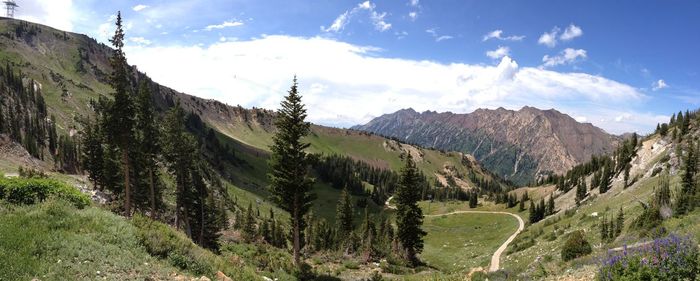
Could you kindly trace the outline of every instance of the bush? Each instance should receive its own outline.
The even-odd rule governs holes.
[[[590,254],[592,250],[591,246],[587,240],[586,240],[583,232],[579,230],[571,233],[568,239],[565,243],[563,247],[561,252],[561,256],[564,261],[568,261],[576,258]]]
[[[217,271],[221,271],[228,276],[236,280],[258,280],[259,278],[248,268],[237,266],[228,262],[223,258],[211,252],[196,245],[188,238],[183,234],[162,223],[150,219],[137,213],[132,219],[132,223],[137,229],[137,238],[149,254],[166,260],[172,265],[196,275],[206,275],[210,277],[214,277]]]
[[[51,198],[56,198],[64,200],[70,203],[76,207],[82,209],[90,204],[90,198],[73,187],[55,180],[45,179],[4,179],[0,178],[0,199],[4,199],[9,202],[15,204],[20,204],[29,205],[39,203]]]
[[[606,258],[600,264],[597,279],[602,281],[613,280],[695,280],[700,270],[698,248],[696,243],[689,237],[679,237],[672,234],[667,237],[656,239],[651,243],[635,248],[627,248],[626,245],[622,252],[609,252]]]

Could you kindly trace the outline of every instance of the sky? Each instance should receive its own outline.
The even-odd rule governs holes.
[[[277,109],[295,74],[312,122],[335,127],[346,127],[367,122],[375,117],[409,107],[419,111],[469,113],[478,108],[504,108],[517,110],[524,106],[559,110],[582,122],[589,122],[615,135],[627,132],[649,133],[660,122],[667,122],[675,111],[700,108],[699,43],[700,1],[682,0],[592,1],[416,0],[331,1],[327,0],[270,0],[169,0],[109,1],[87,0],[18,0],[19,7],[16,17],[91,36],[105,44],[113,33],[116,11],[122,11],[127,37],[126,52],[129,63],[134,64],[157,82],[188,94],[221,101],[231,105]]]

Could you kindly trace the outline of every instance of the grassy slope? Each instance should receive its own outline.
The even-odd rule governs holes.
[[[74,124],[73,118],[77,115],[83,115],[88,112],[87,105],[89,100],[110,92],[109,87],[97,80],[92,70],[84,74],[77,73],[74,66],[77,61],[77,46],[91,46],[96,49],[96,54],[91,54],[90,61],[105,72],[106,64],[100,50],[91,39],[81,35],[68,33],[68,40],[61,40],[58,35],[63,33],[47,27],[41,27],[42,31],[37,41],[42,43],[34,47],[4,38],[0,38],[0,61],[9,61],[22,68],[23,73],[35,79],[41,84],[50,112],[58,117],[59,130],[65,134]],[[233,176],[233,180],[226,183],[229,188],[229,193],[234,196],[241,207],[253,202],[265,216],[272,207],[277,215],[283,217],[288,216],[267,201],[266,152],[271,142],[272,133],[255,124],[246,124],[235,119],[228,119],[223,122],[208,118],[203,119],[221,132],[219,139],[235,148],[237,156],[245,161],[245,165],[227,167]],[[314,126],[313,133],[307,139],[312,145],[309,152],[329,154],[343,154],[379,167],[399,170],[402,165],[400,158],[402,150],[389,148],[385,145],[388,140],[377,136],[370,136],[352,131]],[[489,177],[478,167],[469,167],[462,165],[462,156],[457,153],[444,153],[434,150],[422,149],[423,159],[417,163],[419,167],[427,176],[432,177],[446,165],[455,167],[460,174],[466,175],[471,168],[484,177]],[[320,181],[314,188],[318,198],[314,205],[314,212],[330,221],[334,221],[335,203],[339,194],[337,189],[332,188]],[[89,209],[81,212],[94,212],[88,216],[100,217],[105,224],[113,224],[129,229],[129,224],[96,209]],[[477,217],[461,217],[448,224],[480,223]],[[148,259],[137,245],[131,260]],[[0,24],[0,29],[8,30],[12,22],[2,20]],[[430,257],[434,245],[434,241],[429,240],[426,255]],[[59,73],[62,77],[58,83],[51,78],[50,72]],[[85,228],[83,234],[89,236],[93,230],[96,236],[102,234],[97,230]],[[109,247],[111,240],[91,237],[95,241],[100,241]],[[183,99],[183,105],[192,109],[191,98]],[[70,94],[66,97],[61,97],[62,83]],[[370,203],[371,210],[377,212],[383,208]],[[125,244],[116,248],[130,250],[132,245]],[[453,252],[455,256],[463,256],[463,252],[471,249]],[[103,249],[92,249],[86,252],[102,253]],[[123,267],[141,271],[138,265]],[[162,264],[164,274],[169,270],[168,264]],[[88,239],[71,235],[69,239]],[[15,168],[7,166],[5,171],[12,172]],[[48,263],[50,259],[41,259],[40,263]],[[432,227],[431,219],[425,227]],[[118,231],[108,231],[116,235]],[[484,253],[494,251],[484,249]],[[131,255],[123,252],[124,257]],[[463,235],[455,239],[464,239]],[[357,210],[358,216],[362,210]],[[43,230],[45,234],[51,231]],[[88,87],[79,87],[80,84]]]
[[[534,237],[536,241],[535,245],[522,251],[514,253],[506,257],[504,264],[508,270],[516,272],[524,272],[532,277],[544,278],[546,276],[553,278],[568,269],[573,269],[572,277],[588,280],[595,274],[596,256],[604,255],[607,249],[650,239],[641,237],[638,231],[630,227],[634,219],[640,215],[643,209],[639,201],[647,202],[653,195],[653,190],[659,183],[660,177],[655,177],[644,177],[630,187],[623,189],[620,179],[614,180],[611,190],[602,195],[597,194],[584,203],[568,216],[561,211],[556,215],[536,224],[529,226],[518,238],[516,242],[522,243]],[[566,234],[575,230],[584,230],[587,240],[593,245],[594,253],[588,257],[566,263],[561,261],[560,255],[561,247],[566,239]],[[689,235],[698,239],[700,235],[700,227],[697,223],[700,219],[700,209],[680,218],[672,218],[665,221],[664,226],[668,231],[683,235]],[[611,243],[602,243],[599,234],[599,226],[603,217],[609,218],[619,211],[621,206],[625,215],[625,227],[621,235]],[[674,149],[670,148],[655,156],[639,174],[644,174],[665,155],[671,153]],[[673,193],[680,187],[680,171],[671,176],[671,188]],[[562,196],[556,200],[558,204],[563,200]],[[651,141],[657,140],[657,136],[651,136]],[[508,250],[513,250],[513,243]],[[597,189],[591,193],[597,193]]]
[[[41,83],[50,114],[56,115],[60,131],[65,134],[71,128],[76,126],[74,116],[89,114],[88,101],[111,92],[110,87],[98,80],[100,73],[110,73],[107,61],[108,48],[83,35],[66,32],[66,40],[62,31],[36,24],[29,25],[39,27],[40,31],[33,39],[27,41],[0,36],[0,63],[10,62],[22,70],[25,75]],[[241,200],[263,202],[261,209],[270,209],[266,201],[267,169],[265,154],[271,144],[272,130],[261,124],[257,118],[268,118],[270,113],[241,109],[250,114],[246,121],[242,118],[240,109],[166,90],[178,98],[186,109],[200,113],[204,121],[220,132],[219,139],[235,148],[238,157],[245,161],[245,165],[227,167],[232,177],[230,187],[244,190],[230,190],[234,194],[245,193]],[[400,157],[402,150],[385,148],[386,139],[346,130],[313,126],[313,132],[307,139],[312,145],[308,152],[346,155],[373,165],[398,171],[402,165]],[[443,153],[432,150],[422,150],[425,156],[423,161],[418,161],[419,168],[431,178],[446,165],[454,166],[461,175],[467,175],[470,169],[490,179],[478,166],[468,167],[461,164],[461,156],[457,153]],[[328,184],[318,183],[314,189],[319,196],[314,211],[329,220],[333,220],[334,203],[338,196],[338,189],[328,189]],[[88,72],[82,73],[76,71],[76,65],[79,61],[78,49],[88,50],[88,60],[83,62]],[[0,21],[0,31],[13,31],[20,21],[4,19]],[[7,173],[16,170],[12,164],[0,160],[0,165]],[[68,92],[68,96],[62,97],[64,86]],[[379,211],[378,206],[370,206],[375,211]],[[54,72],[59,78],[51,78]]]
[[[160,280],[172,279],[174,274],[195,276],[208,275],[213,278],[212,273],[191,272],[172,266],[167,260],[151,256],[138,238],[140,229],[124,218],[95,207],[90,207],[80,210],[59,202],[50,201],[45,203],[29,206],[18,206],[0,202],[0,244],[0,280],[29,280],[33,278],[45,280],[142,280],[149,278]],[[191,245],[190,251],[197,253],[199,261],[207,261],[209,266],[221,265],[223,260],[204,250],[193,245],[165,225],[166,232],[174,233],[174,239],[185,245]],[[232,269],[223,267],[214,269],[228,272],[232,278],[256,278],[253,271],[246,267]]]

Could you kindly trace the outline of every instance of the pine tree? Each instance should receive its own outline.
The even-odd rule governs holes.
[[[339,236],[339,243],[347,237],[347,235],[353,231],[353,206],[350,195],[346,187],[342,191],[336,207],[336,215],[337,233]]]
[[[189,211],[190,186],[192,179],[190,171],[194,165],[193,160],[193,156],[196,150],[196,142],[193,136],[185,131],[185,114],[178,101],[174,107],[170,109],[166,116],[163,137],[163,156],[166,161],[169,172],[175,177],[176,191],[175,225],[178,229],[183,225],[188,236],[191,237],[191,228],[188,215]]]
[[[689,127],[690,123],[690,115],[688,111],[686,110],[685,116],[680,124],[680,132],[681,136],[685,136],[688,132]]]
[[[88,177],[93,184],[94,189],[103,189],[104,179],[103,175],[104,171],[104,151],[102,145],[102,138],[99,125],[88,120],[83,124],[84,130],[83,136],[82,162],[84,163],[85,169],[88,173]]]
[[[582,179],[577,185],[575,201],[578,206],[582,200],[587,196],[587,190],[584,179]]]
[[[521,212],[525,210],[525,201],[527,192],[526,194],[525,192],[521,199],[519,203],[519,211]]]
[[[144,174],[147,181],[149,207],[152,219],[156,219],[158,211],[158,206],[162,200],[161,197],[161,191],[157,183],[157,158],[160,153],[159,132],[155,122],[155,108],[152,101],[152,97],[150,89],[150,82],[145,79],[140,82],[136,106],[136,118],[135,122],[136,128],[136,141],[139,154],[139,166],[143,168],[140,174]]]
[[[536,207],[533,201],[531,200],[530,199],[529,214],[529,222],[532,224],[536,223],[538,220]]]
[[[603,243],[607,242],[609,238],[608,235],[609,234],[608,230],[609,226],[608,224],[607,217],[603,217],[602,220],[601,224],[600,233],[601,240]]]
[[[697,158],[695,150],[695,146],[692,141],[688,141],[685,157],[684,156],[683,172],[681,180],[681,188],[676,205],[676,215],[683,215],[693,210],[695,205],[694,199],[696,194],[696,188],[695,177],[697,170]]]
[[[625,165],[624,172],[624,183],[623,188],[625,189],[627,188],[629,184],[629,180],[631,165],[632,164],[628,163]]]
[[[127,217],[131,215],[131,174],[130,152],[134,135],[133,129],[134,123],[134,108],[131,94],[131,87],[129,79],[129,69],[123,49],[124,43],[124,31],[122,27],[122,19],[119,11],[116,21],[116,30],[114,35],[110,40],[114,48],[110,62],[113,71],[110,77],[109,82],[115,92],[113,93],[114,99],[111,107],[108,113],[107,130],[108,136],[108,141],[112,142],[120,149],[120,158],[123,175],[124,195],[124,212]]]
[[[194,166],[190,168],[192,190],[187,195],[187,205],[190,206],[186,213],[192,229],[190,238],[200,246],[217,251],[219,247],[218,239],[220,236],[220,231],[226,227],[226,216],[222,201],[216,201],[213,188],[209,187],[217,184],[220,189],[219,182],[212,178],[212,174],[208,167],[199,156],[200,152],[195,150],[195,154],[190,156],[195,160]]]
[[[242,235],[243,239],[247,242],[254,242],[256,233],[256,223],[252,207],[252,203],[250,202],[243,219],[242,230]]]
[[[293,247],[294,265],[300,269],[301,263],[300,251],[303,246],[303,231],[305,224],[303,217],[309,209],[314,198],[311,191],[314,180],[308,176],[309,159],[305,151],[309,144],[302,142],[302,138],[310,132],[310,124],[305,121],[307,114],[297,90],[297,81],[295,77],[291,88],[281,105],[275,124],[278,130],[273,138],[272,153],[270,160],[271,171],[269,175],[271,184],[271,191],[274,201],[283,209],[290,213],[290,220]]]
[[[615,234],[616,237],[620,235],[624,227],[624,215],[622,207],[620,207],[620,209],[616,219],[616,223]]]
[[[555,213],[555,203],[553,198],[553,194],[550,194],[550,196],[547,204],[546,211],[547,209],[546,215],[551,215]]]
[[[401,174],[396,193],[397,211],[396,219],[398,228],[398,238],[404,251],[405,258],[413,265],[417,265],[418,261],[416,255],[422,252],[423,248],[423,238],[427,233],[422,230],[423,218],[422,210],[418,207],[417,203],[420,199],[420,191],[417,187],[420,181],[419,173],[410,153],[406,155],[405,164],[401,171]]]
[[[478,205],[478,193],[475,191],[473,191],[469,193],[469,208],[476,208]]]
[[[607,192],[610,186],[611,174],[610,168],[607,164],[603,169],[603,172],[600,179],[599,188],[599,192],[602,194]]]
[[[376,256],[377,252],[376,245],[376,239],[377,235],[375,225],[370,216],[369,213],[368,207],[365,207],[364,218],[362,229],[362,235],[363,239],[362,243],[363,251],[363,257],[366,262],[369,261]]]

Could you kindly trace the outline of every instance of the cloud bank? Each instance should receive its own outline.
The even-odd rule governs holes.
[[[308,107],[310,121],[321,124],[345,127],[366,122],[379,115],[410,107],[419,110],[431,110],[467,113],[479,108],[493,108],[502,107],[516,109],[528,105],[544,109],[555,108],[580,120],[586,120],[613,133],[633,131],[647,132],[651,125],[668,118],[635,111],[649,98],[637,88],[600,76],[583,73],[562,73],[535,67],[522,67],[505,53],[497,65],[481,65],[414,60],[382,57],[380,49],[369,46],[360,46],[322,37],[299,37],[276,35],[246,41],[220,42],[207,46],[171,46],[133,45],[126,49],[129,61],[161,83],[192,95],[220,100],[231,105],[254,106],[276,109],[296,73],[299,78],[301,92]],[[625,113],[636,117],[615,122]],[[172,61],[187,67],[173,67]]]

